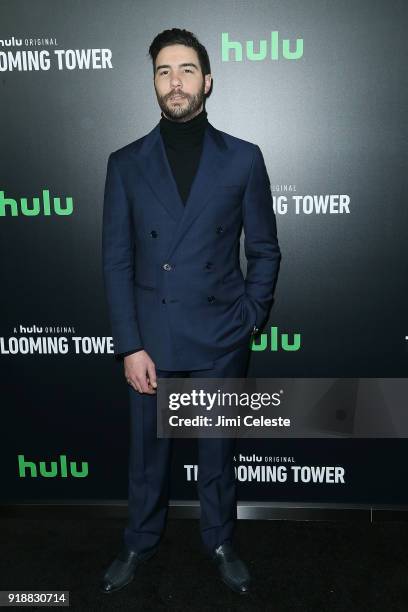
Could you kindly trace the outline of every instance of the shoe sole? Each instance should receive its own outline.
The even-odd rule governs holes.
[[[157,553],[158,549],[158,548],[155,549],[145,557],[139,561],[134,573],[132,577],[125,583],[120,586],[111,589],[107,591],[101,588],[98,590],[102,593],[107,595],[113,593],[114,593],[126,587],[127,586],[134,580],[138,567],[146,562],[150,559]]]

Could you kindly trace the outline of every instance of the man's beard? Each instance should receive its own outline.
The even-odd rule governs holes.
[[[203,81],[203,85],[201,91],[197,94],[193,95],[180,92],[180,95],[186,99],[187,103],[182,102],[182,105],[173,105],[170,99],[176,92],[173,91],[165,96],[159,96],[156,90],[156,94],[160,108],[166,116],[172,120],[179,120],[187,118],[191,115],[195,114],[203,103],[205,98],[204,91],[205,85]]]

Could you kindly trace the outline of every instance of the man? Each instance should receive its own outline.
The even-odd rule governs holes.
[[[157,379],[167,377],[245,377],[251,339],[265,320],[271,305],[281,257],[277,237],[269,180],[262,154],[258,146],[217,130],[208,122],[204,104],[213,83],[207,51],[191,32],[174,28],[157,35],[149,49],[153,64],[154,86],[161,113],[161,120],[148,134],[111,154],[108,161],[103,216],[103,267],[106,293],[116,355],[124,356],[124,375],[129,385],[131,418],[131,440],[129,474],[129,522],[124,535],[124,547],[104,575],[102,590],[107,593],[120,589],[133,579],[137,567],[156,552],[166,521],[168,506],[170,439],[156,438],[156,397]],[[250,576],[247,567],[234,550],[232,540],[236,516],[236,488],[233,461],[234,439],[198,438],[198,491],[201,508],[200,528],[205,550],[215,563],[224,582],[237,593],[249,593]],[[239,263],[239,242],[242,225],[244,229],[247,276],[244,280]]]

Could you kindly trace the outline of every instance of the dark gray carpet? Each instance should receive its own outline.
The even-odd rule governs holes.
[[[253,593],[246,597],[233,594],[219,579],[216,571],[202,553],[197,520],[170,520],[158,554],[140,570],[135,580],[122,591],[109,595],[99,594],[98,585],[103,571],[119,550],[124,521],[104,518],[94,520],[0,519],[1,590],[48,589],[71,591],[71,610],[198,610],[294,612],[408,612],[408,523],[394,523],[253,521],[239,521],[235,541],[236,549],[248,564],[253,577]]]

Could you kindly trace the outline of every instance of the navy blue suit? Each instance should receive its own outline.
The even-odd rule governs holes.
[[[281,258],[278,242],[269,179],[260,147],[217,130],[209,123],[205,131],[201,159],[184,207],[169,164],[158,124],[145,136],[109,155],[105,188],[102,245],[103,270],[115,355],[143,346],[155,364],[158,376],[245,377],[250,344],[254,327],[262,327],[271,306]],[[168,467],[171,440],[156,439],[156,397],[140,393],[129,387],[132,427],[129,490],[130,523],[125,533],[125,542],[135,551],[155,546],[162,532],[167,511]],[[234,440],[199,438],[199,491],[201,506],[201,526],[204,545],[209,550],[231,537],[236,510],[234,477],[232,459]],[[242,274],[239,261],[239,243],[242,227],[245,235],[246,279]]]
[[[269,180],[262,154],[258,146],[219,131],[209,124],[205,133],[200,163],[185,206],[181,199],[167,159],[158,123],[150,133],[111,154],[108,162],[103,217],[103,268],[115,353],[120,354],[142,345],[159,369],[171,371],[209,368],[216,358],[249,341],[254,326],[261,327],[271,306],[281,256],[278,244]],[[239,262],[239,238],[243,225],[248,275],[244,281]]]

